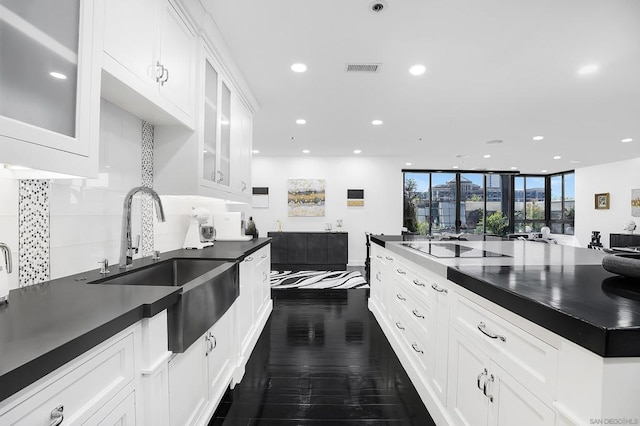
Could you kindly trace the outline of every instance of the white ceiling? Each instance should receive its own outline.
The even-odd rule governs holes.
[[[261,107],[254,119],[254,147],[264,156],[302,156],[302,149],[310,149],[310,156],[352,156],[354,149],[361,149],[364,156],[395,156],[400,168],[411,162],[411,168],[464,169],[484,168],[506,170],[513,166],[524,173],[556,172],[640,156],[640,0],[387,0],[385,11],[376,15],[369,10],[372,0],[325,0],[317,3],[306,0],[205,0],[233,56]],[[346,63],[381,63],[380,71],[374,74],[345,72]],[[426,74],[416,77],[409,74],[407,68],[417,63],[426,65]],[[590,75],[577,75],[579,67],[597,63],[599,71]],[[295,74],[289,69],[293,62],[302,62],[308,65],[307,73]],[[375,118],[385,121],[381,127],[370,125]],[[307,119],[307,125],[296,125],[297,118]],[[545,138],[538,143],[531,139],[539,134]],[[632,143],[620,143],[622,138],[634,138]],[[503,144],[484,144],[498,138]]]

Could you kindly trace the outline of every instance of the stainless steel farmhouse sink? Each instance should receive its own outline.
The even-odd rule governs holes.
[[[114,285],[161,286],[171,286],[182,287],[182,293],[179,301],[168,309],[168,330],[169,350],[176,352],[183,352],[215,323],[228,309],[239,296],[238,265],[232,262],[204,259],[174,258],[100,280],[90,282],[90,284]]]

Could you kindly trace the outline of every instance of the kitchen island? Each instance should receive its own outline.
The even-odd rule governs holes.
[[[640,419],[640,410],[635,402],[640,392],[640,294],[634,299],[629,282],[601,268],[603,252],[528,241],[422,241],[395,236],[373,236],[370,307],[438,424],[478,424],[479,417],[496,424],[585,424],[612,419]]]
[[[140,424],[144,421],[151,424],[149,414],[145,417],[140,411],[147,401],[142,397],[145,380],[135,374],[150,375],[164,367],[158,379],[167,381],[167,362],[172,355],[167,348],[167,310],[181,298],[182,288],[169,286],[90,284],[123,273],[115,264],[107,274],[100,274],[98,269],[11,291],[8,305],[0,307],[0,424],[7,420],[13,425],[14,413],[22,412],[20,406],[27,406],[42,393],[71,377],[87,365],[87,375],[96,370],[98,376],[89,378],[97,386],[105,385],[96,391],[106,403],[115,397],[115,391],[120,389],[135,401],[132,415]],[[244,350],[250,350],[251,340],[255,341],[271,310],[271,304],[266,302],[267,293],[252,282],[246,282],[246,278],[264,283],[264,276],[255,276],[251,270],[253,259],[258,253],[270,264],[269,248],[270,238],[261,238],[245,242],[216,242],[214,246],[200,250],[175,250],[161,254],[161,259],[157,261],[147,258],[135,260],[131,271],[172,259],[213,259],[230,262],[240,270],[240,295],[233,306],[247,302],[251,310],[253,302],[261,312],[253,316],[251,312],[243,312],[243,317],[260,324],[250,324],[242,331],[249,335]],[[241,342],[235,342],[236,331],[230,330],[224,333],[236,347],[230,347],[226,353],[234,362],[239,359]],[[73,388],[72,383],[80,383],[70,400],[81,400],[82,393],[92,393],[77,376],[65,386]],[[238,382],[245,365],[234,365],[227,368]],[[54,419],[54,405],[44,405],[42,409],[46,419]],[[225,314],[225,324],[236,328],[236,320]],[[83,414],[70,418],[76,421],[87,421],[89,417]],[[207,334],[207,356],[211,357],[210,346],[215,346]],[[162,415],[167,410],[152,404],[152,408]],[[116,371],[115,379],[105,379],[107,372]],[[244,286],[249,292],[259,291],[259,298],[242,290]],[[21,422],[37,421],[40,417],[31,417]],[[106,354],[112,347],[117,347],[109,358]],[[203,301],[203,308],[208,304],[216,301]],[[67,407],[65,414],[75,407]],[[72,363],[80,367],[69,368]],[[38,415],[36,408],[29,409]],[[243,277],[243,270],[250,272]],[[54,404],[45,400],[42,404]],[[85,407],[77,407],[80,412]],[[66,369],[65,374],[58,373]]]

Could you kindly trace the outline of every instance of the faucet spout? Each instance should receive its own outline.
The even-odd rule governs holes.
[[[133,247],[132,243],[131,228],[131,208],[133,196],[138,193],[145,193],[150,195],[154,201],[156,209],[157,218],[159,222],[165,222],[165,216],[160,197],[153,189],[146,187],[135,187],[128,192],[124,199],[121,241],[120,258],[119,269],[124,269],[132,265],[133,256],[137,251],[139,247]]]
[[[11,251],[8,245],[4,243],[0,242],[0,250],[4,252],[4,259],[6,267],[7,273],[12,273],[12,258]]]

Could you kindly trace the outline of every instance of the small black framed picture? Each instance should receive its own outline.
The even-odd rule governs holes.
[[[610,203],[610,194],[608,193],[602,193],[600,194],[595,194],[595,209],[609,209]]]

